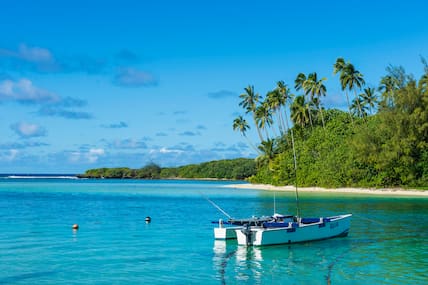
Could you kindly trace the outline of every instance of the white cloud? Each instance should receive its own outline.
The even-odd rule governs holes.
[[[42,63],[42,64],[55,62],[52,53],[47,49],[39,47],[31,47],[24,44],[18,46],[18,50],[0,49],[0,56],[8,58],[14,58],[20,60],[33,63]]]
[[[81,156],[80,152],[72,152],[69,157],[69,161],[72,162],[79,162],[81,157]]]
[[[80,99],[69,97],[63,98],[51,92],[35,86],[29,79],[23,78],[15,82],[9,79],[0,81],[0,102],[3,101],[17,102],[22,104],[31,105],[40,105],[40,110],[36,113],[41,116],[49,116],[62,117],[68,119],[92,119],[92,114],[85,112],[81,112],[68,109],[75,107],[79,108],[85,106],[87,102]]]
[[[19,47],[18,52],[18,57],[19,57],[28,61],[33,62],[51,62],[53,61],[53,57],[51,53],[48,49],[37,47],[29,47],[25,44],[21,44]]]
[[[32,82],[29,79],[23,78],[18,81],[13,81],[8,79],[0,82],[0,101],[16,101],[20,103],[33,104],[38,104],[58,102],[60,99],[60,97],[46,90],[34,86]]]
[[[105,153],[104,149],[99,148],[97,149],[90,149],[86,156],[87,159],[89,163],[93,163],[97,162],[97,161],[99,157],[104,155]]]
[[[151,153],[153,153],[157,152],[165,154],[168,153],[176,153],[180,154],[184,152],[183,150],[173,149],[168,149],[164,147],[158,150],[152,150]]]
[[[90,155],[104,155],[105,153],[104,149],[99,148],[97,149],[90,149],[89,152]]]
[[[8,151],[0,153],[0,161],[14,161],[19,153],[20,152],[16,149],[11,149]]]
[[[147,144],[144,141],[144,139],[140,140],[132,139],[133,138],[129,138],[127,139],[117,139],[113,141],[109,142],[107,142],[107,147],[115,149],[145,149],[147,148]]]
[[[68,156],[68,160],[73,163],[96,163],[100,157],[105,155],[105,153],[104,149],[100,148],[92,148],[87,151],[82,152],[74,151],[76,152],[71,152]]]
[[[149,86],[156,85],[157,83],[156,79],[150,73],[133,68],[129,67],[120,68],[114,79],[114,83],[121,86],[132,87]]]
[[[36,124],[29,123],[25,122],[19,122],[21,123],[16,123],[12,125],[11,124],[11,129],[22,138],[27,138],[45,136],[46,134],[46,130],[42,127]]]

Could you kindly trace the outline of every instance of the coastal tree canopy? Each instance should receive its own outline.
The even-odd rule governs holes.
[[[291,104],[276,105],[264,113],[270,116],[269,124],[258,124],[259,131],[272,134],[277,125],[280,129],[284,125],[277,115],[279,109],[289,107],[290,116],[293,126],[279,136],[262,138],[257,149],[262,151],[257,160],[257,173],[248,179],[252,182],[279,185],[320,186],[329,187],[352,186],[380,187],[393,186],[426,186],[428,182],[428,66],[423,58],[424,73],[419,80],[405,73],[404,68],[391,66],[386,68],[386,75],[381,78],[378,87],[367,86],[362,73],[351,63],[339,57],[333,67],[333,74],[339,74],[340,87],[348,101],[348,112],[334,109],[324,109],[323,98],[329,94],[322,83],[326,78],[318,79],[315,72],[306,75],[302,73],[298,74],[294,83],[295,92],[287,97],[292,99]],[[256,123],[263,114],[255,112],[259,106],[273,106],[265,103],[270,98],[273,91],[269,91],[265,97],[259,96],[252,109],[245,109],[245,114],[254,116]],[[294,131],[297,165],[297,174],[294,167],[291,135]],[[252,86],[252,93],[257,93]],[[241,115],[241,122],[246,116]],[[354,95],[351,100],[349,93]],[[249,124],[246,129],[251,129]]]

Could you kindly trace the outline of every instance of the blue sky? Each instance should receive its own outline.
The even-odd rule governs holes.
[[[164,1],[24,1],[16,0],[2,2],[0,13],[0,173],[81,173],[90,168],[123,166],[137,168],[152,162],[164,167],[182,165],[220,159],[256,156],[243,137],[232,130],[233,119],[244,112],[239,106],[239,95],[249,83],[262,95],[274,88],[277,80],[283,80],[291,86],[298,72],[316,72],[327,79],[327,96],[323,102],[326,108],[344,108],[346,102],[331,67],[338,56],[351,61],[364,75],[369,86],[376,86],[388,65],[400,65],[418,78],[423,71],[419,56],[428,57],[428,5],[423,1]],[[248,134],[252,140],[257,141],[254,130]]]

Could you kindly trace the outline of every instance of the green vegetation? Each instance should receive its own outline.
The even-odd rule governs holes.
[[[189,165],[173,168],[162,168],[155,164],[150,164],[140,169],[120,168],[106,168],[92,169],[88,170],[83,174],[78,176],[84,178],[109,178],[132,179],[185,179],[205,179],[209,178],[216,179],[242,180],[256,174],[256,165],[254,159],[250,159],[238,158],[240,159],[214,161],[198,164]]]
[[[257,158],[257,173],[248,179],[252,182],[279,185],[289,185],[297,182],[299,186],[321,186],[325,187],[358,186],[383,187],[389,186],[422,187],[428,185],[428,65],[423,58],[424,73],[419,80],[405,73],[404,68],[391,66],[386,69],[387,73],[381,80],[378,88],[365,86],[364,76],[350,63],[339,57],[333,67],[333,73],[339,75],[340,86],[348,103],[348,112],[332,109],[327,110],[323,107],[322,98],[327,96],[327,90],[323,83],[326,79],[319,79],[315,72],[307,75],[299,73],[295,81],[295,90],[302,93],[293,94],[284,82],[278,82],[274,90],[269,92],[264,98],[254,91],[254,86],[248,86],[240,97],[242,100],[240,104],[251,118],[261,141],[258,145],[250,141],[251,146],[256,146],[259,154]],[[246,120],[244,114],[233,121],[233,128],[247,138],[246,134],[251,128]],[[297,163],[297,174],[294,165],[292,143],[293,133],[295,143]],[[290,112],[290,118],[293,124],[292,128],[285,127],[288,123],[287,108]]]

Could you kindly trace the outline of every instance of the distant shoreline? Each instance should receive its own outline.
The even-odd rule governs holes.
[[[299,187],[298,190],[299,192],[322,193],[337,193],[360,194],[378,195],[385,196],[401,196],[428,197],[428,191],[424,190],[406,190],[402,188],[382,188],[378,189],[364,188],[333,188],[311,187]],[[231,184],[223,186],[229,188],[246,189],[263,190],[272,191],[276,191],[295,192],[295,186],[276,186],[265,184]]]

